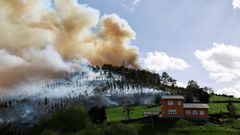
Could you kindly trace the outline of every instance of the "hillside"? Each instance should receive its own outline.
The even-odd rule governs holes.
[[[62,78],[55,80],[46,81],[36,85],[31,85],[23,87],[20,87],[18,93],[10,94],[7,96],[1,95],[0,108],[0,118],[2,123],[9,123],[19,128],[30,128],[35,124],[43,117],[48,117],[60,110],[68,109],[73,106],[81,104],[87,108],[102,105],[109,107],[113,106],[130,105],[146,105],[159,104],[159,99],[162,94],[178,94],[190,98],[189,102],[195,101],[200,102],[208,102],[209,98],[208,93],[201,88],[192,80],[193,84],[190,84],[188,88],[181,88],[176,86],[176,80],[171,77],[165,72],[161,75],[147,71],[123,67],[117,67],[109,65],[103,65],[102,67],[81,65],[81,71],[69,74]]]
[[[156,98],[163,94],[167,94],[168,93],[147,83],[150,81],[146,81],[146,83],[142,83],[135,79],[129,78],[122,73],[117,73],[114,69],[108,70],[101,68],[96,68],[91,66],[81,65],[81,71],[69,74],[62,78],[56,80],[52,80],[36,84],[37,85],[30,85],[23,87],[19,87],[18,93],[11,93],[7,95],[1,95],[0,106],[0,118],[2,123],[6,122],[8,123],[12,123],[16,126],[21,128],[24,127],[30,127],[36,123],[39,118],[49,116],[58,110],[65,109],[78,104],[81,104],[88,108],[99,105],[110,106],[117,106],[123,104],[152,104],[155,99]],[[127,70],[127,68],[117,68],[122,69]]]
[[[78,115],[81,111],[79,113],[79,107],[75,107],[73,113],[71,108],[66,110],[71,110],[71,116],[61,114],[69,111],[63,111],[53,116],[53,118],[48,119],[45,121],[40,122],[38,126],[34,128],[33,133],[35,133],[43,135],[47,133],[49,134],[64,135],[76,135],[80,134],[87,135],[97,135],[101,134],[108,135],[118,135],[122,134],[129,135],[213,135],[211,134],[227,135],[231,134],[233,135],[237,135],[240,133],[240,129],[239,125],[240,119],[230,119],[226,118],[222,119],[221,124],[209,122],[197,121],[189,121],[181,119],[160,119],[157,117],[153,117],[143,118],[143,111],[159,111],[160,106],[156,107],[144,106],[135,106],[132,110],[131,116],[131,120],[127,120],[126,112],[124,107],[108,108],[106,112],[107,116],[107,122],[102,124],[98,124],[96,125],[93,123],[85,127],[78,127],[75,131],[69,129],[78,125],[76,122],[88,116],[82,114]],[[70,119],[72,123],[55,126],[53,123],[57,121],[59,123],[64,123]],[[77,115],[76,117],[73,115]],[[78,119],[74,118],[78,117]]]

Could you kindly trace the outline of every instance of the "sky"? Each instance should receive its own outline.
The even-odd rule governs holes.
[[[150,70],[154,72],[161,73],[165,71],[178,81],[178,85],[182,86],[186,86],[188,80],[196,80],[202,87],[207,86],[213,88],[216,93],[222,93],[234,95],[240,97],[240,21],[240,0],[156,0],[78,0],[78,2],[100,10],[101,15],[116,13],[121,17],[125,19],[136,33],[136,39],[130,43],[137,47],[139,52],[139,62],[142,68]]]

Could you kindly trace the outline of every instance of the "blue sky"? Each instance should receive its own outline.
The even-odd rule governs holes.
[[[234,0],[236,3],[231,0],[150,0],[139,0],[137,1],[131,0],[79,0],[79,3],[88,5],[99,10],[102,15],[114,13],[125,19],[137,34],[137,39],[131,43],[139,48],[139,52],[140,60],[150,60],[148,53],[152,54],[152,58],[161,60],[168,59],[164,62],[159,63],[159,70],[153,69],[154,71],[161,72],[166,71],[181,83],[187,83],[187,81],[192,79],[198,81],[201,86],[208,86],[216,89],[219,93],[226,92],[232,94],[240,94],[239,89],[239,72],[237,70],[240,58],[237,54],[240,52],[236,51],[236,55],[230,55],[230,58],[234,58],[234,61],[229,64],[238,65],[233,68],[226,68],[224,63],[219,63],[219,59],[229,58],[229,54],[225,54],[224,48],[229,51],[236,50],[240,47],[240,10],[237,8],[238,4],[238,0]],[[184,62],[179,62],[178,60],[184,61],[188,66],[181,68],[176,68],[183,66]],[[199,50],[201,55],[197,57],[195,52]],[[220,52],[221,57],[213,57]],[[209,57],[203,59],[203,57],[209,54]],[[210,62],[217,63],[212,65],[211,66]],[[165,66],[170,63],[171,66]],[[151,70],[151,67],[145,67],[147,68]],[[214,47],[214,43],[218,44]],[[222,44],[222,50],[220,45],[220,44]],[[235,3],[235,9],[233,6]],[[165,57],[163,58],[163,53]]]

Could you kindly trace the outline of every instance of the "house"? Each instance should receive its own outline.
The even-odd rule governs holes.
[[[163,117],[168,117],[183,118],[184,116],[184,111],[183,107],[184,101],[184,97],[182,96],[162,96],[161,99],[162,109],[161,109],[162,111],[160,116]]]
[[[185,103],[183,107],[184,107],[185,117],[187,119],[208,119],[208,108],[209,108],[207,104],[199,104],[193,103],[189,104]]]
[[[207,104],[191,103],[184,103],[184,97],[182,96],[168,95],[170,96],[162,96],[161,99],[162,109],[161,107],[162,112],[160,113],[160,117],[163,118],[177,118],[194,119],[203,119],[207,120],[208,118],[208,110],[209,108]]]

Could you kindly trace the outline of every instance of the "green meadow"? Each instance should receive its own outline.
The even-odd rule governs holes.
[[[219,123],[217,122],[196,121],[192,121],[181,119],[161,119],[156,116],[144,118],[144,112],[161,112],[161,106],[131,106],[129,110],[130,110],[130,116],[131,120],[129,122],[127,115],[126,107],[123,106],[107,108],[106,113],[107,117],[107,121],[102,124],[97,124],[89,123],[88,115],[83,108],[75,107],[71,109],[65,110],[64,113],[59,112],[59,114],[55,115],[50,119],[41,121],[39,125],[32,131],[38,135],[215,135],[240,135],[240,119],[235,119],[231,118],[227,115],[227,103],[212,103],[212,101],[228,101],[229,99],[225,97],[213,96],[209,105],[209,115],[213,115],[223,113],[225,117],[218,117]],[[70,131],[74,130],[74,132],[68,133],[63,131],[68,129],[72,129]],[[238,109],[240,107],[240,103],[234,103]],[[231,98],[236,101],[237,99]]]
[[[161,110],[161,105],[153,107],[145,106],[137,106],[131,107],[130,116],[133,121],[132,122],[128,122],[127,125],[132,127],[136,129],[140,135],[196,135],[210,135],[214,134],[223,135],[239,135],[240,133],[240,119],[236,119],[236,120],[231,119],[230,118],[231,122],[229,122],[229,119],[220,119],[222,120],[222,124],[221,125],[208,122],[204,124],[200,124],[197,122],[190,121],[179,119],[155,119],[157,118],[151,119],[141,119],[138,118],[143,118],[143,113],[146,112],[160,112]],[[209,106],[209,115],[214,114],[220,113],[224,113],[228,112],[227,107],[227,103],[211,103],[214,101],[230,101],[228,100],[236,101],[240,101],[240,99],[229,97],[217,96],[213,95],[215,96],[211,96]],[[127,120],[127,113],[125,108],[123,107],[114,107],[112,108],[108,108],[107,111],[107,122],[110,123],[114,123],[122,121]],[[234,103],[238,109],[239,111],[240,109],[240,103]],[[135,119],[139,119],[139,120],[134,120]]]

